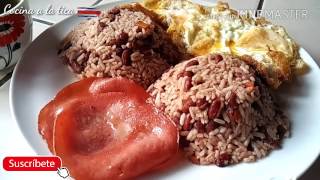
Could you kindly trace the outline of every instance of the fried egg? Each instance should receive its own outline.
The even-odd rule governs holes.
[[[197,4],[187,0],[144,0],[143,6],[159,15],[161,20],[168,26],[167,31],[173,40],[180,48],[184,48],[187,52],[195,56],[205,55],[209,53],[214,53],[219,52],[224,53],[228,53],[239,56],[248,63],[255,67],[259,74],[264,77],[268,84],[276,88],[284,81],[290,80],[295,72],[301,72],[306,69],[306,65],[299,56],[298,50],[298,46],[288,34],[284,28],[280,26],[272,24],[264,19],[260,18],[255,19],[248,16],[240,16],[238,12],[229,8],[227,3],[218,2],[215,6],[209,7]]]

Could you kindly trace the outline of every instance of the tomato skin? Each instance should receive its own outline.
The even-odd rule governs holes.
[[[61,157],[65,166],[70,170],[71,174],[77,179],[131,179],[139,175],[148,171],[166,161],[176,154],[178,147],[178,132],[177,128],[173,122],[155,109],[152,105],[141,102],[134,97],[124,93],[112,92],[74,100],[66,104],[62,112],[58,115],[55,127],[54,150],[55,154]],[[96,132],[97,128],[103,126],[101,131]],[[106,116],[108,117],[104,119],[100,117],[101,114]],[[121,132],[128,127],[129,131]],[[99,137],[105,137],[103,142]],[[90,114],[93,108],[95,113]],[[85,120],[90,118],[90,122]],[[80,119],[84,117],[85,121]],[[85,140],[90,138],[90,141]]]

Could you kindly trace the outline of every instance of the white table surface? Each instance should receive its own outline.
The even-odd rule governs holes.
[[[320,22],[320,0],[309,0],[305,1],[297,0],[264,0],[262,7],[262,10],[278,9],[307,9],[309,13],[307,20],[285,20],[273,19],[272,21],[278,24],[284,25],[292,36],[296,39],[298,43],[305,47],[318,63],[320,62],[320,50],[319,46],[320,38],[319,34]],[[1,160],[6,156],[29,156],[36,155],[22,135],[15,120],[11,116],[9,106],[9,88],[10,80],[7,83],[0,87],[0,130],[1,134],[0,143],[0,158]],[[108,2],[111,0],[50,0],[46,1],[42,0],[29,0],[30,7],[35,9],[47,7],[50,3],[55,7],[59,7],[62,3],[67,7],[74,8],[81,6],[89,6],[93,4],[99,4]],[[5,172],[1,166],[0,169],[0,179],[12,180],[17,179],[62,179],[54,172]],[[33,40],[46,29],[50,27],[49,25],[63,20],[66,16],[57,15],[55,16],[33,16],[37,21],[33,21]],[[259,2],[259,0],[227,0],[234,9],[257,9]],[[319,158],[312,166],[299,180],[320,180],[320,158]],[[0,73],[0,78],[4,75]]]

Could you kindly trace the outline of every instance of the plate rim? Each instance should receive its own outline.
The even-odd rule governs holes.
[[[13,102],[14,102],[13,92],[15,84],[18,81],[15,81],[17,75],[18,69],[22,68],[21,63],[25,57],[25,53],[31,49],[31,45],[35,43],[40,39],[49,31],[64,23],[66,21],[78,15],[74,14],[66,18],[59,22],[52,25],[44,31],[37,37],[32,41],[30,45],[26,48],[16,66],[14,69],[11,80],[10,79],[9,94],[9,105],[11,117],[13,118],[19,129],[24,138],[27,142],[27,143],[38,156],[38,152],[35,148],[27,138],[24,131],[21,129],[23,129],[17,118],[16,114],[16,110]],[[128,3],[137,2],[140,0],[116,0],[114,1],[105,3],[93,6],[93,7],[98,8],[104,8],[107,6],[115,6],[124,3]],[[314,157],[314,158],[310,164],[304,168],[302,168],[298,174],[297,178],[299,178],[308,171],[313,164],[314,166],[314,164],[320,155],[320,151],[319,149],[318,155]],[[320,66],[317,62],[307,50],[300,46],[299,49],[299,54],[303,54],[307,56],[311,59],[312,59],[312,63],[318,67],[319,73],[320,75]],[[197,2],[201,4],[201,0]],[[211,2],[209,3],[213,3],[215,2]]]

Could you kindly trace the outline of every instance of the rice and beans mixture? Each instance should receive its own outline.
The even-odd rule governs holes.
[[[133,80],[146,88],[158,78],[171,65],[177,63],[181,55],[178,50],[171,41],[165,30],[148,16],[142,12],[138,11],[134,11],[129,8],[122,8],[116,7],[108,11],[103,12],[98,18],[92,19],[81,23],[65,38],[58,53],[63,60],[65,64],[67,64],[71,71],[77,74],[82,78],[89,77],[114,77],[121,76]]]
[[[193,163],[200,164],[215,164],[220,167],[241,162],[252,162],[267,155],[271,150],[279,147],[282,139],[289,135],[289,123],[287,119],[274,103],[273,98],[264,84],[255,75],[254,71],[246,64],[238,58],[228,55],[212,54],[207,56],[199,57],[186,61],[177,65],[164,74],[161,78],[149,87],[149,91],[153,98],[153,102],[168,115],[178,124],[180,132],[180,144],[185,151],[187,156]]]
[[[268,89],[255,74],[254,70],[237,57],[225,54],[212,54],[195,58],[179,63],[185,56],[171,41],[165,30],[150,17],[141,11],[136,11],[131,8],[122,8],[116,7],[101,14],[98,18],[89,20],[80,24],[65,38],[58,53],[68,67],[81,78],[96,76],[101,77],[116,77],[121,76],[133,80],[146,88],[150,85],[148,91],[151,95],[151,101],[173,119],[179,128],[180,136],[180,145],[185,150],[187,157],[195,164],[215,164],[221,167],[241,162],[252,162],[267,155],[270,151],[279,147],[283,138],[289,136],[289,121],[276,105],[273,98]]]

